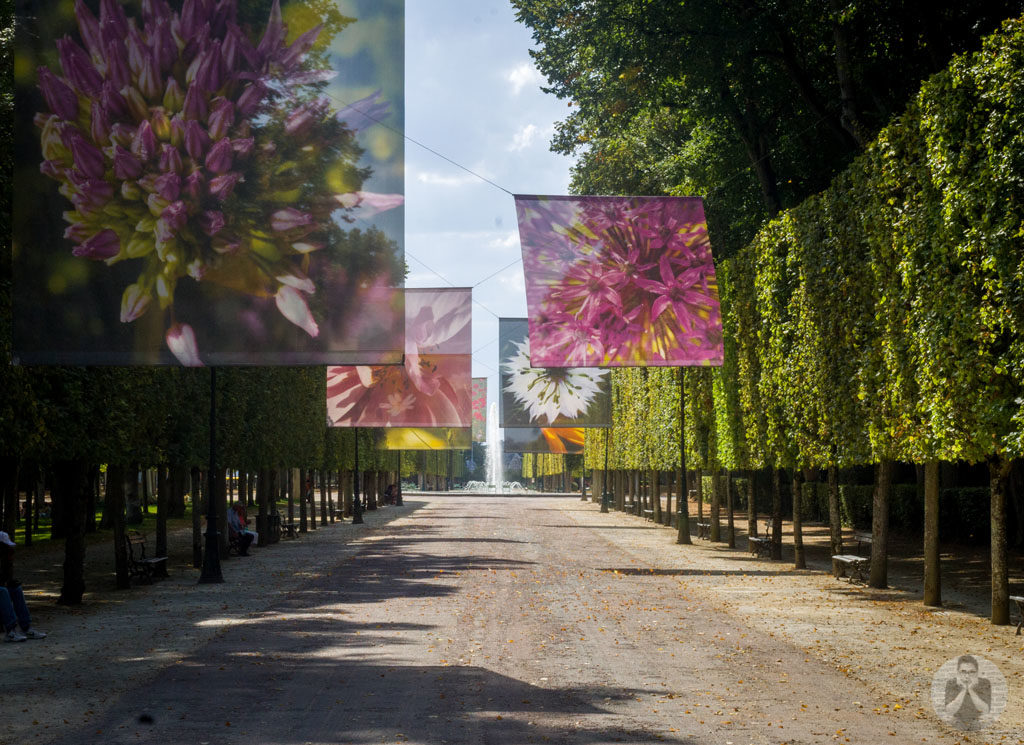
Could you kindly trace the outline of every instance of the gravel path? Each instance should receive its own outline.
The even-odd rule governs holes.
[[[927,612],[900,591],[870,592],[816,571],[800,572],[714,545],[674,546],[672,531],[621,513],[604,514],[575,497],[436,495],[407,496],[407,506],[368,513],[367,526],[334,525],[225,564],[225,585],[195,585],[195,570],[176,566],[170,580],[112,596],[119,600],[48,618],[50,639],[5,647],[5,743],[423,743],[517,745],[546,742],[597,745],[616,742],[746,743],[1022,743],[1020,638],[959,611]],[[948,657],[974,651],[996,663],[1009,684],[1009,703],[996,728],[967,736],[938,721],[928,703],[931,676]]]

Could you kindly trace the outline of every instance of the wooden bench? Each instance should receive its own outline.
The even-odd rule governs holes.
[[[168,556],[156,557],[146,557],[146,540],[144,535],[135,531],[128,531],[125,535],[125,539],[130,576],[151,584],[154,577],[167,577],[166,565]]]
[[[853,534],[853,539],[857,544],[857,554],[861,554],[862,547],[866,545],[870,549],[872,542],[872,534],[869,532],[858,531]]]
[[[751,554],[755,555],[759,558],[770,558],[772,540],[766,537],[748,536],[748,547]]]
[[[834,577],[839,578],[845,576],[852,582],[855,575],[858,580],[862,582],[866,582],[866,578],[865,573],[869,566],[869,558],[860,556],[848,554],[832,555]]]
[[[299,522],[294,520],[290,521],[281,521],[281,529],[284,534],[289,537],[294,538],[298,537]]]
[[[1024,626],[1024,596],[1010,596],[1009,599],[1012,603],[1015,603],[1018,611],[1019,619],[1016,629],[1016,635],[1020,635],[1021,633],[1022,626]]]
[[[697,538],[710,539],[710,532],[711,522],[696,522],[697,530]]]
[[[643,509],[643,515],[645,519],[653,521],[654,513],[653,509]]]
[[[627,512],[635,514],[636,506],[637,506],[635,502],[626,501],[623,505],[623,510]]]

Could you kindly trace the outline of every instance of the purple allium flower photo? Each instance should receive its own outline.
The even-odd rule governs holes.
[[[516,196],[516,203],[526,282],[531,364],[538,367],[668,366],[722,365],[722,331],[717,284],[701,199],[677,197],[580,197]]]
[[[278,341],[292,335],[306,362],[313,347],[300,338],[316,339],[334,325],[316,293],[355,305],[364,289],[400,280],[400,252],[364,253],[355,260],[344,293],[320,286],[329,273],[322,255],[335,250],[344,225],[402,205],[402,194],[376,194],[364,188],[372,170],[359,162],[363,154],[356,133],[376,120],[389,114],[388,104],[379,91],[347,109],[354,122],[338,112],[346,106],[331,97],[327,84],[336,74],[327,63],[330,40],[353,23],[328,2],[313,9],[276,0],[240,6],[236,0],[142,0],[138,4],[107,0],[74,0],[77,34],[56,39],[56,62],[38,66],[36,81],[44,109],[34,114],[43,158],[38,170],[54,182],[65,201],[67,254],[118,269],[115,276],[132,278],[120,287],[119,321],[146,327],[137,338],[152,338],[156,325],[163,328],[163,343],[181,365],[202,365],[207,353],[237,344],[229,329],[258,328]],[[252,312],[269,317],[254,326]]]

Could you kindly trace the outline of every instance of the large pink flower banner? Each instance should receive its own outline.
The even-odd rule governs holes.
[[[475,377],[471,379],[472,421],[472,442],[484,442],[486,438],[487,392],[487,377]]]
[[[500,425],[505,428],[526,427],[607,427],[611,425],[611,388],[609,371],[590,368],[552,368],[534,367],[531,342],[528,337],[527,318],[499,318],[500,385]]]
[[[404,0],[369,2],[285,0],[66,0],[16,4],[13,234],[13,340],[15,361],[36,364],[318,364],[399,362],[402,354],[404,48]]]
[[[328,366],[327,371],[327,414],[331,425],[341,427],[457,427],[470,429],[471,425],[471,288],[445,288],[441,289],[406,289],[405,294],[405,345],[404,364],[373,366]]]
[[[698,197],[518,196],[516,202],[526,283],[531,360],[535,367],[661,366],[722,365],[722,329],[717,284],[702,202]]]

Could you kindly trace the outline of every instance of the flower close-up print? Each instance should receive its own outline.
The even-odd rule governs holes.
[[[560,197],[516,196],[516,201],[526,281],[532,363],[538,367],[565,367],[719,365],[722,360],[722,331],[717,284],[701,199],[660,197]]]

